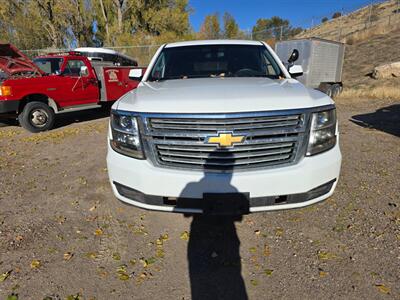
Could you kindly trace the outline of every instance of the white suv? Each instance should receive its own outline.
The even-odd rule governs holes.
[[[131,69],[130,78],[141,80],[138,88],[128,93],[113,105],[110,124],[107,163],[112,188],[117,198],[127,203],[147,209],[172,212],[218,214],[237,214],[303,207],[321,201],[332,195],[339,177],[341,162],[335,106],[331,98],[321,92],[307,88],[293,78],[302,74],[301,67],[293,64],[299,53],[295,50],[289,60],[288,71],[271,48],[263,42],[251,41],[213,40],[172,43],[161,46],[153,58],[144,74],[141,69]]]

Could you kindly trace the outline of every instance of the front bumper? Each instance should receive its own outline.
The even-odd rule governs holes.
[[[224,173],[206,173],[199,171],[166,169],[153,166],[151,162],[144,160],[138,160],[117,153],[108,146],[107,162],[110,181],[115,196],[122,201],[146,209],[172,212],[191,213],[203,213],[201,202],[204,194],[228,194],[249,193],[249,211],[254,212],[287,209],[302,207],[316,203],[331,196],[336,186],[340,171],[341,163],[341,155],[338,143],[333,149],[318,155],[301,159],[297,164],[284,167],[242,172]]]
[[[0,114],[5,113],[12,113],[17,112],[20,102],[21,101],[15,100],[0,100]]]

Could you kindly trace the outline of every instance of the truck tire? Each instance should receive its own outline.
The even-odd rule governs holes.
[[[26,104],[21,114],[19,114],[18,119],[21,126],[25,129],[33,133],[50,130],[53,127],[55,119],[55,114],[52,108],[51,108],[46,104],[42,102],[33,101],[35,102],[30,102]]]
[[[341,88],[340,84],[335,84],[331,87],[332,91],[332,98],[336,98],[341,92]]]

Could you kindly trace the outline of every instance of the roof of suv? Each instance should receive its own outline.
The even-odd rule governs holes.
[[[165,48],[169,48],[185,46],[209,45],[257,45],[259,46],[263,44],[259,41],[245,40],[193,40],[195,41],[190,41],[178,42],[166,44]]]

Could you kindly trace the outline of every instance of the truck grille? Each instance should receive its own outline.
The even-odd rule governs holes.
[[[272,115],[265,113],[267,115],[248,113],[244,114],[219,114],[203,116],[202,115],[173,117],[163,116],[149,117],[145,119],[146,140],[155,163],[160,166],[176,168],[193,169],[202,169],[220,171],[228,171],[234,169],[246,169],[265,168],[280,165],[294,163],[303,144],[305,132],[307,115],[306,113]],[[224,133],[229,133],[235,136],[245,136],[243,141],[226,148],[213,144],[207,143],[209,138]]]

